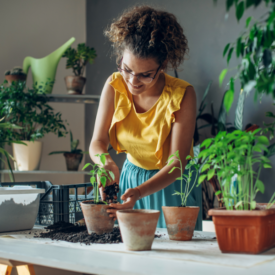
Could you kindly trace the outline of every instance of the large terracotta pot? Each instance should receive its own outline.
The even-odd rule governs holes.
[[[81,76],[69,76],[65,77],[65,83],[67,88],[68,94],[82,94],[82,91],[86,81],[86,78]]]
[[[10,85],[12,82],[13,81],[26,81],[26,76],[27,78],[26,74],[19,74],[17,75],[5,75],[5,78],[8,82]]]
[[[94,201],[84,201],[80,203],[83,214],[84,215],[85,221],[87,228],[88,234],[95,233],[99,235],[110,232],[114,229],[113,228],[115,222],[111,217],[110,219],[109,215],[106,210],[110,207],[109,206],[104,204],[95,204],[91,203]]]
[[[213,217],[217,239],[220,250],[224,253],[239,253],[258,254],[275,246],[275,206],[271,209],[265,209],[266,205],[264,204],[258,204],[258,210],[249,211],[249,210],[240,211],[236,210],[214,209],[209,210],[208,214]]]
[[[13,151],[13,155],[16,161],[15,165],[15,169],[17,169],[20,171],[27,171],[38,170],[40,165],[41,156],[42,150],[42,142],[40,141],[33,141],[35,142],[22,140],[26,145],[13,143],[12,145]]]
[[[81,163],[83,156],[83,154],[73,153],[64,153],[64,155],[66,162],[66,166],[68,171],[78,171],[79,165]]]
[[[127,250],[141,251],[146,250],[150,250],[154,239],[156,228],[160,213],[160,211],[156,210],[117,210],[117,216],[120,229],[123,241]]]
[[[193,234],[195,227],[200,207],[173,207],[163,206],[162,208],[164,215],[166,223],[168,233],[170,240],[184,241],[188,241],[192,239]]]

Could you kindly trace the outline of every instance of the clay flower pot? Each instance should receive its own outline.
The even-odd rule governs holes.
[[[27,75],[25,74],[18,74],[16,75],[5,75],[5,79],[7,80],[9,84],[12,84],[12,81],[26,81],[26,79]]]
[[[111,217],[110,219],[109,215],[106,210],[110,207],[109,206],[104,204],[93,204],[92,200],[88,201],[84,201],[80,203],[80,204],[84,217],[88,233],[88,234],[95,233],[99,235],[106,233],[112,232],[115,221]]]
[[[259,204],[255,210],[246,210],[240,211],[236,210],[214,209],[209,210],[208,214],[213,217],[217,239],[220,250],[224,253],[239,253],[258,254],[275,246],[275,207],[266,210],[266,204]]]
[[[65,83],[67,88],[68,94],[82,94],[82,91],[86,81],[86,78],[81,76],[69,76],[65,77]]]
[[[156,210],[118,210],[117,215],[118,221],[123,241],[127,250],[140,251],[146,250],[150,250],[154,239],[155,233],[156,228],[160,213],[160,211]]]
[[[73,153],[64,153],[64,155],[66,162],[67,170],[70,171],[78,171],[79,165],[81,163],[83,156],[83,154]]]
[[[188,241],[192,239],[193,234],[195,227],[199,211],[199,207],[171,207],[163,206],[162,208],[164,215],[168,233],[170,240],[184,241]]]

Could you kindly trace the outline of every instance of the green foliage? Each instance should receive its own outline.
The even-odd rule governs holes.
[[[96,179],[96,177],[98,177],[103,187],[105,187],[107,182],[107,180],[114,180],[115,178],[115,176],[112,171],[106,170],[104,167],[104,166],[106,162],[106,155],[110,155],[108,153],[105,153],[101,154],[97,154],[94,156],[99,157],[100,161],[100,164],[93,164],[89,163],[85,164],[82,170],[85,170],[87,167],[92,166],[92,170],[90,170],[89,174],[91,177],[90,176],[90,181],[94,189],[95,199],[95,204],[99,203],[99,190],[98,183]],[[106,202],[102,201],[103,202],[106,204],[108,204]]]
[[[79,76],[83,75],[84,69],[88,61],[91,65],[92,64],[97,55],[96,56],[96,52],[94,48],[90,48],[83,43],[81,43],[77,45],[77,49],[74,49],[70,47],[66,50],[62,57],[67,57],[68,59],[67,58],[66,68],[72,68],[75,75],[75,76]]]
[[[15,67],[11,70],[9,70],[5,71],[4,75],[27,75],[22,71],[24,70],[20,67]]]
[[[200,153],[198,157],[204,162],[201,171],[206,172],[199,177],[199,184],[206,178],[211,179],[215,174],[221,184],[221,190],[226,209],[233,209],[234,207],[238,210],[250,210],[255,209],[256,206],[255,197],[258,192],[264,193],[264,185],[259,179],[260,173],[262,168],[271,168],[270,161],[267,157],[263,155],[263,152],[269,152],[268,148],[269,142],[265,136],[256,134],[262,130],[258,129],[252,132],[246,132],[239,130],[237,130],[231,133],[221,132],[214,138],[206,139],[200,146],[205,148]],[[232,182],[233,175],[237,175],[237,187]],[[269,207],[275,203],[273,199],[269,203]],[[253,168],[258,165],[257,173]]]
[[[175,179],[181,181],[181,190],[180,192],[175,190],[175,193],[172,195],[180,195],[181,197],[181,206],[186,206],[187,200],[188,197],[195,185],[197,177],[199,173],[199,163],[198,165],[196,159],[191,157],[190,155],[186,157],[186,159],[191,161],[185,166],[185,169],[188,169],[188,175],[184,175],[184,170],[182,166],[182,163],[180,157],[178,149],[174,154],[170,155],[168,159],[168,165],[170,165],[176,160],[178,160],[180,164],[180,167],[175,166],[167,173],[172,173],[175,169],[179,169],[181,172],[181,176]],[[191,183],[192,175],[195,172],[196,176],[194,181],[193,184]],[[183,179],[185,182],[185,189],[183,193],[183,190]],[[192,168],[192,167],[194,167],[196,171],[190,169]]]
[[[61,137],[65,136],[67,133],[64,123],[61,117],[61,113],[54,113],[53,108],[46,104],[49,100],[44,92],[44,88],[51,84],[46,82],[44,86],[35,87],[32,89],[28,89],[24,92],[25,86],[25,82],[17,81],[19,82],[13,82],[12,85],[7,85],[7,81],[5,81],[0,87],[0,108],[1,116],[5,116],[7,121],[13,124],[20,126],[22,128],[14,129],[10,129],[10,131],[6,132],[4,139],[8,142],[11,140],[20,140],[33,141],[43,137],[46,133],[53,133]]]

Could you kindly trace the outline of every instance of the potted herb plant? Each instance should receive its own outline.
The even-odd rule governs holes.
[[[255,197],[258,192],[264,193],[265,187],[263,182],[259,179],[262,168],[271,168],[270,161],[262,152],[268,152],[267,146],[269,145],[268,139],[262,135],[256,135],[261,131],[260,127],[252,132],[237,130],[231,133],[221,132],[214,138],[206,139],[200,146],[206,148],[200,152],[199,157],[205,162],[200,172],[207,172],[199,176],[199,184],[206,178],[209,179],[216,175],[221,185],[221,191],[225,208],[215,209],[210,210],[209,213],[213,218],[218,242],[220,248],[223,253],[249,253],[256,254],[267,250],[275,245],[275,209],[271,207],[275,202],[275,193],[268,204],[256,204]],[[236,175],[238,180],[235,182],[231,179]]]
[[[80,203],[81,207],[84,217],[88,232],[89,235],[94,232],[99,235],[105,233],[113,231],[114,221],[109,215],[106,210],[109,208],[108,203],[99,199],[99,181],[104,188],[108,180],[115,179],[113,172],[108,170],[104,169],[103,165],[104,167],[106,160],[105,156],[109,153],[105,153],[100,155],[98,154],[94,156],[98,156],[101,164],[94,164],[88,163],[84,166],[82,170],[86,169],[87,167],[92,166],[92,170],[89,173],[90,177],[90,181],[93,187],[94,193],[94,200],[84,201]]]
[[[52,108],[52,107],[47,104],[49,99],[45,95],[43,86],[35,87],[32,89],[28,89],[25,93],[25,83],[20,81],[11,83],[13,85],[7,85],[7,81],[5,81],[0,87],[0,109],[1,115],[6,117],[6,121],[21,127],[17,129],[13,129],[11,133],[14,140],[22,141],[26,145],[13,143],[13,153],[17,166],[16,168],[21,171],[24,170],[33,170],[38,169],[40,161],[42,148],[42,142],[38,140],[46,134],[51,132],[55,134],[59,137],[64,137],[67,133],[66,128],[59,112],[55,113]]]
[[[178,160],[180,164],[180,167],[175,166],[168,172],[171,173],[176,169],[179,169],[181,172],[181,176],[176,179],[181,181],[181,191],[175,191],[174,195],[179,195],[181,198],[181,203],[178,207],[174,207],[164,206],[162,208],[167,227],[167,229],[170,240],[185,241],[191,240],[192,238],[200,208],[191,206],[186,206],[187,200],[188,197],[195,185],[199,171],[199,164],[197,164],[195,159],[190,156],[186,156],[189,162],[185,167],[185,169],[188,169],[188,175],[184,175],[184,168],[180,158],[179,151],[178,151],[168,157],[168,165],[170,165],[176,160]],[[195,179],[192,184],[191,181],[193,173],[196,173]],[[185,181],[185,186],[183,191],[183,181]]]
[[[70,143],[71,151],[56,151],[49,153],[49,155],[58,154],[64,154],[64,155],[66,162],[67,170],[70,171],[78,171],[79,165],[81,163],[83,156],[83,154],[87,154],[89,152],[82,151],[81,149],[77,149],[77,148],[79,144],[79,140],[73,140],[73,136],[71,130],[70,132]]]
[[[66,69],[72,68],[73,70],[74,76],[67,76],[65,77],[65,81],[68,93],[71,94],[82,94],[82,91],[86,81],[86,77],[83,77],[84,69],[88,62],[92,64],[97,55],[95,49],[89,47],[84,44],[86,43],[81,43],[77,45],[77,49],[74,49],[70,47],[69,47],[62,56],[67,58]]]
[[[12,82],[13,81],[26,81],[26,79],[27,75],[22,71],[24,70],[20,67],[15,67],[11,70],[9,70],[5,72],[5,78],[8,82],[10,85]]]

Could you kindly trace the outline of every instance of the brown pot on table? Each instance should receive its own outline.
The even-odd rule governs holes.
[[[267,204],[257,204],[257,208],[254,210],[240,210],[212,209],[208,212],[210,216],[212,216],[215,227],[216,235],[220,250],[224,253],[239,253],[258,254],[275,246],[275,205],[270,209],[265,209]]]
[[[162,208],[164,215],[166,223],[168,233],[170,240],[184,241],[188,241],[192,239],[193,234],[195,227],[200,207],[175,207],[163,206]]]
[[[156,228],[160,213],[160,211],[156,210],[147,210],[142,209],[138,210],[121,210],[117,211],[117,216],[120,229],[123,241],[127,250],[139,251],[150,250],[154,239],[155,233]]]
[[[83,156],[83,154],[77,153],[64,153],[64,155],[66,162],[67,170],[70,171],[78,171],[79,165],[81,163]]]
[[[104,233],[108,233],[112,231],[114,226],[115,221],[111,218],[110,219],[109,215],[106,210],[110,207],[109,206],[104,204],[93,204],[93,201],[84,201],[80,203],[80,204],[84,217],[88,233],[88,234],[95,233],[99,235],[103,234]]]
[[[12,81],[26,81],[26,79],[27,75],[25,74],[21,74],[15,75],[15,74],[13,75],[5,75],[5,79],[7,80],[9,84],[12,84]]]
[[[66,76],[65,79],[65,83],[67,88],[68,94],[82,94],[82,91],[86,81],[86,78],[81,76]]]

